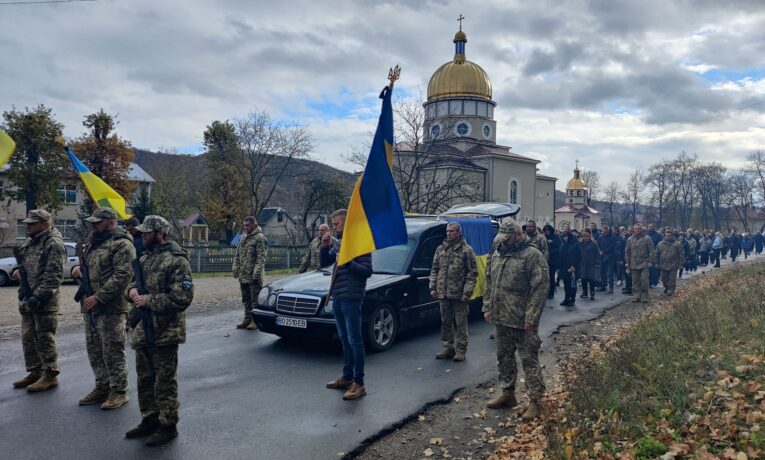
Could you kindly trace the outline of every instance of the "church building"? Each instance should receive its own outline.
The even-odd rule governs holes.
[[[581,178],[577,160],[573,178],[568,181],[566,188],[566,196],[564,205],[555,211],[555,217],[558,229],[563,229],[566,224],[570,225],[571,229],[575,229],[581,231],[586,228],[590,228],[590,224],[594,222],[599,230],[602,225],[602,217],[600,212],[592,208],[588,204],[589,192],[587,184]]]
[[[453,205],[471,202],[498,202],[518,204],[522,207],[516,218],[522,222],[533,218],[540,227],[548,223],[554,225],[554,199],[556,178],[538,174],[540,161],[511,151],[510,147],[497,144],[497,124],[494,118],[496,102],[492,100],[492,87],[488,74],[477,64],[466,59],[467,36],[460,28],[454,38],[454,57],[436,70],[429,81],[422,123],[422,136],[414,141],[397,143],[394,158],[394,174],[405,210],[410,212],[435,213],[444,211]]]

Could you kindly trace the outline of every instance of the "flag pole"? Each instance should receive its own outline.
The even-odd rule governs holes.
[[[389,83],[387,86],[389,91],[392,91],[395,81],[399,79],[401,71],[400,65],[396,65],[394,68],[390,68],[388,76]],[[326,297],[324,301],[324,306],[325,308],[328,304],[332,294],[335,287],[337,271],[338,271],[337,258],[338,253],[336,257],[335,265],[333,270],[332,275],[330,286]]]

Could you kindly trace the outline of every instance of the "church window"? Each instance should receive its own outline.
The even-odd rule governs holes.
[[[437,116],[446,116],[448,113],[448,101],[441,101],[437,103]]]
[[[484,124],[483,127],[483,136],[488,139],[491,137],[491,132],[492,132],[491,128],[488,124]]]
[[[494,114],[494,106],[490,104],[488,104],[488,116],[489,118],[493,118]]]
[[[484,102],[479,102],[477,107],[478,109],[478,116],[487,117],[487,108],[488,104]]]
[[[434,139],[438,138],[438,137],[441,133],[441,126],[438,124],[434,124],[431,128],[431,138]]]
[[[474,101],[464,101],[464,114],[467,115],[472,115],[472,116],[476,115],[476,102]]]
[[[464,136],[468,134],[469,130],[469,126],[466,123],[462,122],[457,125],[457,132],[460,136]]]
[[[449,103],[450,109],[449,111],[450,115],[460,115],[462,111],[462,101],[450,101]]]
[[[581,196],[581,191],[579,190],[577,190],[577,196]]]
[[[518,186],[517,181],[513,180],[510,184],[510,203],[515,204],[517,204],[518,200]]]
[[[433,118],[435,115],[435,105],[433,104],[431,104],[426,107],[426,117],[429,118]]]

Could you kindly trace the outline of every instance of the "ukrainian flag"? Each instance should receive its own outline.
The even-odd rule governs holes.
[[[346,264],[354,258],[387,247],[407,243],[407,232],[397,190],[392,175],[393,153],[393,117],[391,99],[391,89],[387,86],[379,96],[383,99],[382,110],[364,173],[355,186],[350,202],[344,228],[338,260],[338,266]]]
[[[120,218],[125,219],[131,217],[126,211],[126,203],[123,197],[101,179],[90,171],[76,156],[70,148],[66,146],[66,152],[88,193],[92,200],[100,207],[109,207],[116,211]]]
[[[9,160],[11,156],[15,149],[16,145],[12,138],[4,131],[0,130],[0,168],[2,168]]]

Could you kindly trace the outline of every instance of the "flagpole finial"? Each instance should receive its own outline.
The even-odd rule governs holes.
[[[389,87],[392,91],[395,81],[399,79],[400,75],[401,69],[399,65],[394,66],[396,67],[390,69],[389,72],[388,78],[390,82]]]

